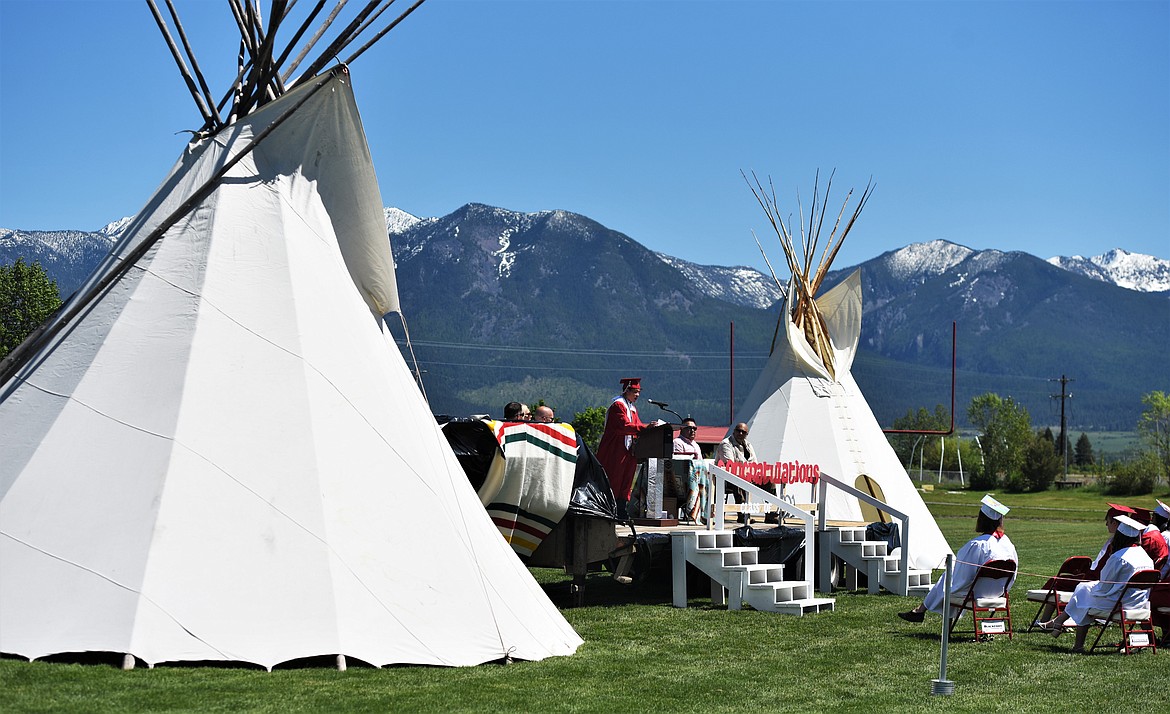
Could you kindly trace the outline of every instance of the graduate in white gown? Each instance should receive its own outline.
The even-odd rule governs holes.
[[[1037,624],[1040,628],[1058,634],[1066,627],[1076,627],[1076,636],[1072,652],[1083,653],[1087,631],[1095,619],[1089,614],[1090,610],[1111,610],[1128,581],[1138,570],[1153,569],[1153,562],[1146,551],[1139,545],[1144,526],[1132,518],[1123,515],[1115,517],[1118,523],[1111,546],[1111,554],[1102,569],[1100,580],[1083,582],[1076,586],[1062,616]],[[1128,593],[1122,606],[1126,609],[1142,608],[1148,606],[1149,590],[1135,590]]]
[[[1170,614],[1163,614],[1163,609],[1170,610],[1170,557],[1168,557],[1160,569],[1160,584],[1150,591],[1150,600],[1153,621],[1161,630],[1163,636],[1158,646],[1170,649]],[[1170,543],[1170,506],[1157,499],[1158,505],[1152,515],[1152,519],[1155,525],[1162,529],[1162,535]]]
[[[964,594],[974,580],[978,570],[985,562],[996,560],[1012,560],[1018,564],[1018,556],[1014,546],[1003,530],[1003,519],[1010,509],[988,494],[982,499],[975,530],[979,534],[960,549],[955,558],[952,579],[951,595]],[[940,577],[919,606],[907,612],[898,613],[900,618],[911,622],[923,622],[926,610],[942,614],[945,595],[945,577]],[[975,597],[993,597],[1002,594],[1002,581],[982,581],[976,586]],[[1008,584],[1009,589],[1016,578],[1013,574]]]
[[[1152,523],[1159,528],[1164,539],[1170,544],[1170,506],[1160,500],[1156,500],[1157,504],[1157,508],[1152,512]],[[1160,573],[1163,582],[1167,582],[1170,577],[1170,556],[1162,565]]]

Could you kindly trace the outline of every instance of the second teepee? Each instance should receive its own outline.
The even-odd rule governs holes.
[[[847,223],[840,225],[846,209],[843,205],[821,259],[814,265],[818,234],[824,218],[824,200],[816,196],[807,227],[801,221],[802,253],[797,253],[788,227],[777,211],[774,193],[766,192],[757,180],[753,190],[781,240],[792,278],[778,323],[776,338],[768,362],[739,410],[735,421],[749,423],[758,461],[817,465],[821,471],[865,491],[880,491],[881,500],[909,515],[911,524],[907,546],[911,567],[923,569],[938,567],[951,550],[917,490],[882,431],[850,371],[858,346],[862,316],[861,277],[858,270],[825,294],[817,295],[820,285],[844,239],[860,213],[872,189],[867,188]],[[827,495],[826,517],[833,520],[866,521],[859,499],[832,488]],[[787,486],[801,503],[815,500],[810,485]]]

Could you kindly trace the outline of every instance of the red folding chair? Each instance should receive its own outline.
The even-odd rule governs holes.
[[[1150,648],[1156,654],[1157,648],[1155,633],[1152,621],[1148,592],[1159,580],[1159,571],[1151,569],[1136,571],[1122,590],[1113,606],[1110,610],[1099,609],[1090,609],[1088,613],[1095,621],[1090,625],[1100,628],[1090,651],[1094,651],[1098,646],[1107,647],[1112,645],[1099,645],[1102,636],[1111,624],[1120,625],[1122,632],[1122,640],[1117,646],[1125,655],[1141,649]],[[1129,593],[1137,590],[1147,590],[1147,598],[1145,604],[1136,608],[1122,607]]]
[[[1160,582],[1151,589],[1150,598],[1152,621],[1156,629],[1160,625],[1162,633],[1161,646],[1170,648],[1170,578]]]
[[[981,565],[975,577],[965,593],[952,593],[950,603],[954,613],[949,624],[949,633],[954,634],[956,624],[964,611],[971,611],[973,620],[973,628],[976,640],[982,640],[984,635],[1007,634],[1009,641],[1013,636],[1008,588],[1016,571],[1017,563],[1012,560],[993,560]],[[978,597],[975,595],[978,584],[989,580],[996,581],[1003,581],[1002,589],[999,595]]]
[[[1030,632],[1038,628],[1038,623],[1062,615],[1076,584],[1085,580],[1092,565],[1092,558],[1085,556],[1073,556],[1066,559],[1059,569],[1057,575],[1049,579],[1042,588],[1027,590],[1026,599],[1040,604],[1026,632]]]

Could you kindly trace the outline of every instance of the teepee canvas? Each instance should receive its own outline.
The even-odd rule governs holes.
[[[0,382],[0,651],[30,658],[84,651],[129,653],[148,663],[209,660],[251,662],[267,667],[298,658],[339,654],[377,664],[471,665],[510,657],[531,660],[574,653],[581,641],[493,526],[429,410],[381,318],[398,304],[377,183],[345,66],[305,80],[190,146],[97,272],[44,333],[29,339],[20,361],[6,363]]]
[[[761,374],[738,411],[736,422],[747,422],[758,461],[814,465],[827,474],[864,492],[875,493],[882,501],[910,516],[910,527],[906,543],[911,567],[922,569],[939,567],[951,549],[882,431],[850,371],[859,342],[862,313],[861,281],[859,270],[824,294],[816,294],[839,246],[869,197],[865,191],[850,220],[839,234],[840,216],[822,259],[814,272],[813,259],[824,203],[819,218],[815,201],[805,235],[810,236],[801,255],[796,252],[787,225],[780,219],[774,199],[757,183],[754,191],[779,236],[793,274],[780,316],[774,348]],[[868,521],[860,500],[838,489],[828,489],[825,515],[829,520]],[[793,484],[786,487],[799,503],[816,501],[810,484]]]

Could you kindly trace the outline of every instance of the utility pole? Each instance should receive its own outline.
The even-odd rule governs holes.
[[[1068,441],[1066,425],[1066,413],[1065,406],[1066,400],[1072,398],[1072,394],[1067,392],[1066,388],[1069,382],[1074,381],[1063,375],[1057,380],[1052,378],[1048,381],[1059,381],[1061,385],[1061,392],[1059,396],[1054,395],[1050,398],[1060,398],[1061,404],[1060,439],[1062,463],[1063,463],[1063,479],[1068,480]]]
[[[731,321],[729,331],[729,429],[735,424],[735,380],[734,357],[735,334],[734,321]]]

